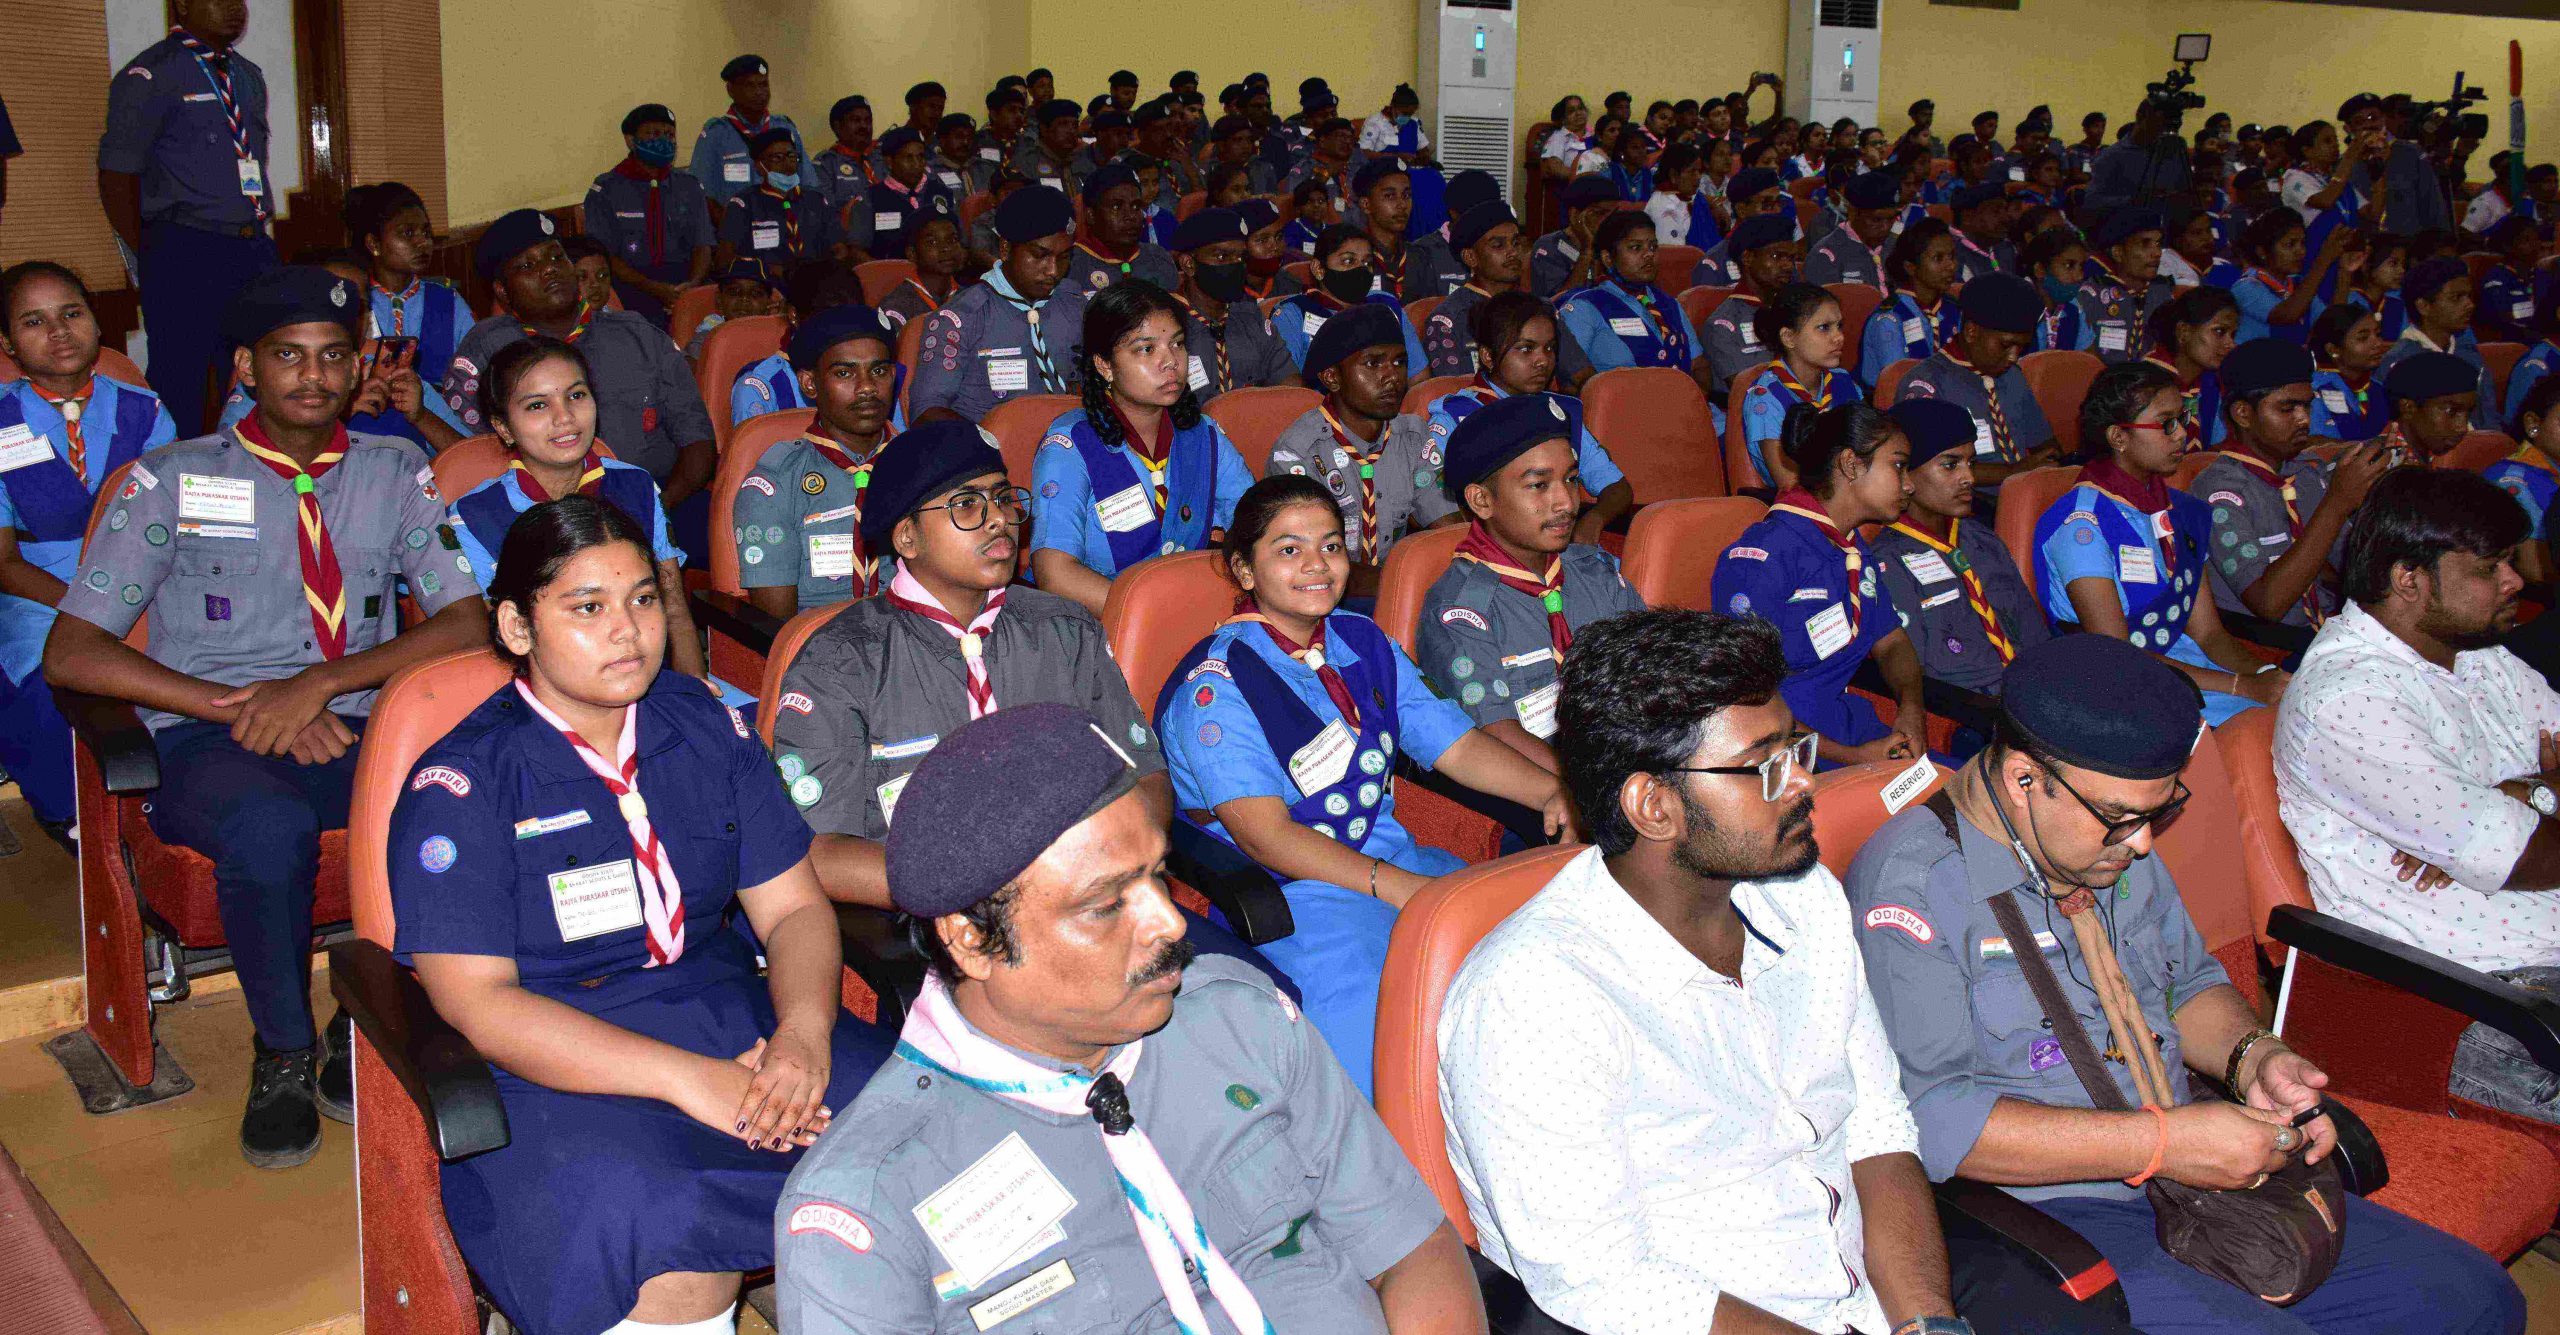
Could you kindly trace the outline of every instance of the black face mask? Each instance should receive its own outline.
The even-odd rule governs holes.
[[[1325,269],[1320,276],[1321,285],[1326,292],[1341,301],[1348,303],[1358,301],[1371,291],[1374,283],[1373,272],[1367,265],[1341,270]]]
[[[1216,300],[1232,301],[1244,295],[1247,283],[1246,265],[1242,260],[1219,264],[1197,264],[1192,275],[1200,290]]]

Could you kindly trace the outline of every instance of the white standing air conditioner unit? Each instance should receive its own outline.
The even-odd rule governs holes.
[[[1424,122],[1432,126],[1431,154],[1450,175],[1469,169],[1485,170],[1502,183],[1506,199],[1516,200],[1512,178],[1519,155],[1515,109],[1517,74],[1516,17],[1512,0],[1418,0],[1418,89],[1427,100]]]
[[[1880,0],[1790,0],[1786,112],[1803,120],[1828,124],[1846,116],[1862,126],[1879,125]]]

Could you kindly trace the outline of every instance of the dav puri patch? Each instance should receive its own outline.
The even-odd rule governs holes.
[[[470,779],[458,770],[444,766],[432,766],[416,772],[412,779],[409,791],[418,792],[431,786],[442,787],[458,798],[468,798],[472,787]]]

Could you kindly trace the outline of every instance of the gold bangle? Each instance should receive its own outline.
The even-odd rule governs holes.
[[[1381,860],[1373,857],[1368,880],[1368,892],[1373,899],[1378,897],[1377,892],[1377,878]]]

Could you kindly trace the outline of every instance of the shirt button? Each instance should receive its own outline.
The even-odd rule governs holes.
[[[930,1076],[924,1075],[918,1075],[916,1082],[916,1087],[920,1090],[929,1088],[931,1081]]]
[[[566,858],[566,865],[573,867],[577,865],[579,860],[574,854]]]

